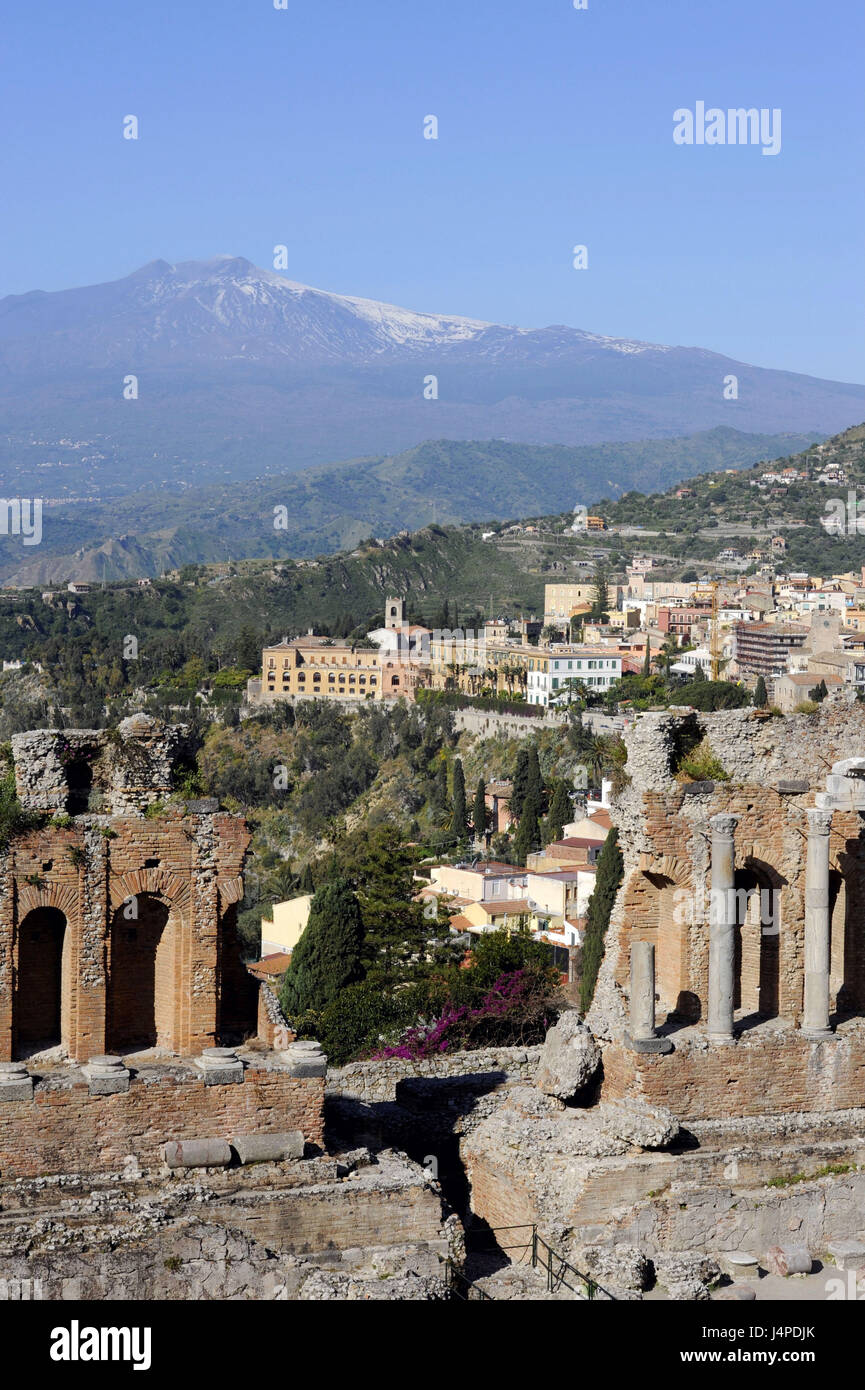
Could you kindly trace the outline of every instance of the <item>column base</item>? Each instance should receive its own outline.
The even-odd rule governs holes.
[[[660,1037],[633,1039],[627,1032],[623,1035],[626,1047],[638,1053],[670,1054],[674,1049],[674,1045],[671,1039],[666,1037]]]
[[[799,1034],[804,1040],[811,1041],[824,1041],[837,1039],[837,1035],[832,1028],[822,1029],[813,1029],[799,1028]]]
[[[734,1045],[737,1041],[737,1035],[734,1033],[716,1033],[708,1032],[706,1035],[708,1040],[714,1044],[723,1045]]]

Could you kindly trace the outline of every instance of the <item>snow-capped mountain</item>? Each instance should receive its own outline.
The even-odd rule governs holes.
[[[559,325],[529,329],[404,308],[306,286],[236,256],[175,264],[160,259],[115,282],[56,292],[35,291],[0,299],[0,484],[24,489],[33,468],[48,497],[111,495],[144,483],[177,486],[244,478],[361,456],[394,454],[431,438],[576,445],[688,435],[721,426],[754,433],[835,433],[865,417],[863,388],[739,363],[704,349],[645,343]],[[90,441],[68,460],[62,451],[70,441]]]
[[[44,361],[47,357],[96,367],[127,359],[131,348],[149,359],[178,357],[216,360],[280,358],[309,366],[338,362],[372,362],[390,356],[468,349],[478,358],[545,356],[571,350],[625,354],[668,352],[668,348],[558,326],[537,330],[493,324],[465,317],[419,312],[363,298],[332,293],[301,284],[238,257],[221,256],[208,261],[172,264],[158,259],[121,280],[92,287],[49,293],[37,291],[0,300],[0,353],[11,367],[14,360],[4,345],[14,343],[17,362],[31,350]]]

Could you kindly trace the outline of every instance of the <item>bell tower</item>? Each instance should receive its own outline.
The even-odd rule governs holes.
[[[405,610],[406,606],[404,599],[393,597],[387,597],[385,608],[385,628],[390,629],[401,630],[406,624]]]

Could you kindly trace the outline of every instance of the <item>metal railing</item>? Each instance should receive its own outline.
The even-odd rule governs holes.
[[[548,1292],[553,1293],[564,1287],[592,1302],[599,1293],[615,1301],[615,1296],[601,1285],[590,1275],[578,1270],[553,1249],[538,1232],[536,1224],[525,1224],[491,1229],[485,1233],[492,1245],[507,1254],[519,1253],[524,1258],[513,1263],[530,1262],[533,1268],[540,1268],[545,1271]],[[526,1232],[526,1238],[507,1242],[501,1239],[517,1232]]]
[[[470,1281],[464,1273],[450,1258],[446,1263],[446,1269],[447,1285],[451,1298],[457,1301],[495,1301],[480,1286]]]

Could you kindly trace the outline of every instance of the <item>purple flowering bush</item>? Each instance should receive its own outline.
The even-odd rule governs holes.
[[[560,1005],[557,981],[553,972],[531,965],[501,974],[475,1004],[459,1004],[449,999],[433,1022],[415,1024],[405,1031],[397,1043],[385,1046],[372,1054],[374,1059],[400,1058],[413,1061],[425,1060],[447,1052],[473,1049],[493,1045],[527,1045],[543,1041],[547,1027],[554,1021]]]

